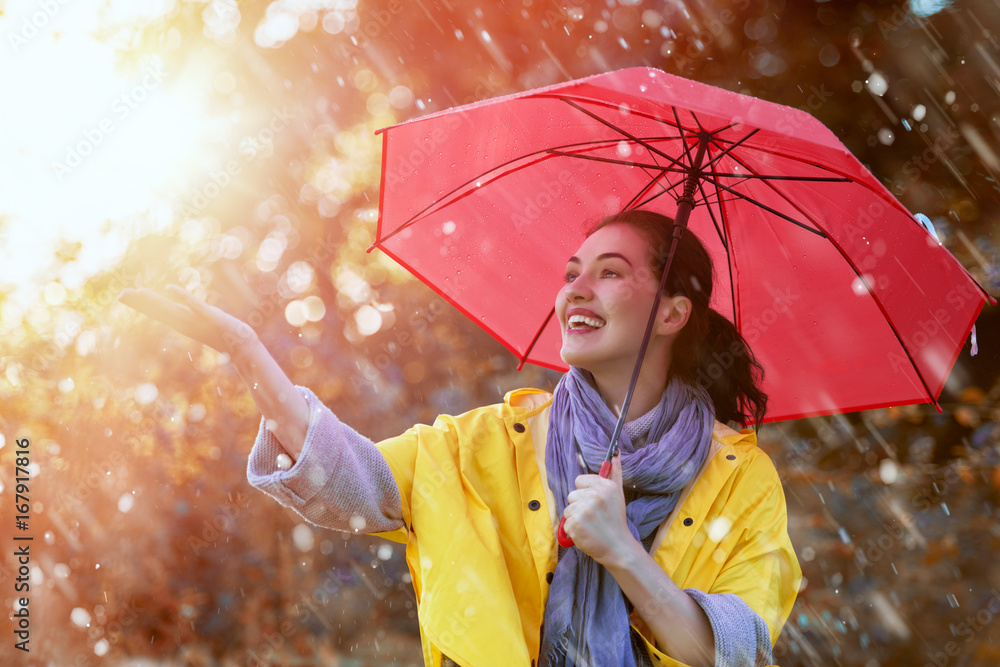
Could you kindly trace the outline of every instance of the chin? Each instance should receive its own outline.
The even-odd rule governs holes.
[[[593,366],[595,361],[592,356],[575,350],[567,350],[563,348],[560,354],[561,359],[568,365],[577,367],[589,371],[591,366]]]

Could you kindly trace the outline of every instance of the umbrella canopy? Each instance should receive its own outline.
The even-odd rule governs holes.
[[[448,110],[383,129],[383,165],[376,247],[383,250],[508,347],[522,361],[562,370],[560,329],[552,310],[567,260],[584,240],[584,231],[604,216],[635,207],[674,216],[685,192],[692,205],[688,225],[712,255],[717,276],[712,306],[736,324],[765,369],[764,389],[769,395],[768,421],[929,401],[935,402],[984,303],[991,298],[946,249],[940,245],[819,121],[804,112],[687,80],[651,68],[631,68]],[[727,372],[727,360],[720,357],[717,372]]]

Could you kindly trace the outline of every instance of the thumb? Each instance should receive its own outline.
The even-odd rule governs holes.
[[[615,482],[620,490],[623,486],[623,480],[621,458],[620,450],[612,457],[610,479]]]

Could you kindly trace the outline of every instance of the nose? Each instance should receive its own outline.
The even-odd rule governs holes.
[[[567,300],[571,302],[582,299],[586,299],[591,294],[591,288],[586,278],[582,275],[578,275],[572,282],[566,283],[564,290],[565,295]]]

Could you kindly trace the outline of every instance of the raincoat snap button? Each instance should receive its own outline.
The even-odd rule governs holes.
[[[541,506],[540,502],[537,500],[531,500],[528,504],[529,509],[533,511],[537,511]]]
[[[693,523],[693,519],[691,518],[685,518],[683,522],[684,526],[691,526]]]
[[[735,460],[736,458],[736,456],[731,454],[726,456],[727,460]]]
[[[554,573],[549,571],[546,575],[546,580],[547,584],[552,582],[554,577]]]
[[[519,423],[515,423],[513,426],[514,430],[519,433],[523,433],[525,431],[525,427],[523,424]]]

